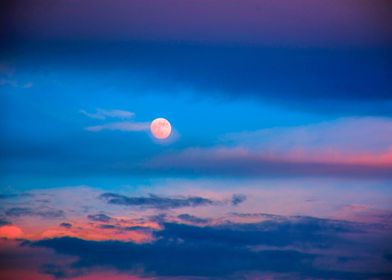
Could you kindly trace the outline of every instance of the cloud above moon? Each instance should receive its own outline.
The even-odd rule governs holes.
[[[116,109],[108,110],[97,108],[95,113],[90,113],[84,110],[80,110],[80,113],[90,118],[104,120],[108,118],[114,118],[127,119],[132,118],[135,114],[132,112],[124,110],[120,110]]]

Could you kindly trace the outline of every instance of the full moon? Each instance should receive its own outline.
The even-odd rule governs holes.
[[[150,129],[153,136],[158,139],[165,139],[169,137],[171,133],[171,129],[172,130],[170,122],[164,118],[157,118],[153,120],[150,125]]]

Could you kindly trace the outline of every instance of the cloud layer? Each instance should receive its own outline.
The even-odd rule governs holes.
[[[312,176],[319,175],[387,177],[391,174],[392,166],[392,123],[389,119],[375,118],[351,118],[311,125],[283,128],[274,128],[251,132],[232,134],[225,137],[219,145],[211,147],[200,147],[190,148],[174,153],[159,156],[149,161],[145,166],[153,170],[163,170],[171,172],[207,174],[256,175],[303,175]]]
[[[87,279],[96,277],[97,271],[111,277],[141,277],[198,279],[279,278],[314,278],[359,279],[375,278],[388,279],[391,275],[389,255],[392,251],[390,239],[391,227],[389,221],[391,214],[387,196],[383,206],[380,197],[375,196],[377,186],[366,192],[346,185],[336,198],[336,190],[330,193],[331,186],[301,189],[291,184],[283,188],[274,180],[271,188],[259,181],[253,188],[247,188],[241,180],[239,188],[233,188],[231,180],[222,184],[223,189],[218,191],[207,185],[205,189],[199,188],[207,183],[199,182],[192,185],[185,182],[171,183],[171,191],[160,184],[158,190],[165,190],[165,194],[155,195],[147,194],[143,191],[120,194],[82,187],[34,191],[27,195],[5,195],[4,208],[0,208],[0,235],[5,245],[0,246],[0,256],[12,256],[23,250],[25,256],[35,256],[34,260],[17,257],[17,264],[0,265],[3,275],[19,275],[27,270],[41,280],[46,277]],[[54,213],[61,211],[61,216],[48,214],[50,209]],[[368,200],[368,204],[354,204],[356,195],[358,201],[363,203]],[[321,213],[329,217],[318,217],[316,213]],[[379,195],[386,196],[380,189]],[[15,243],[15,239],[24,239]],[[313,215],[297,214],[308,213]]]
[[[187,197],[163,197],[151,194],[146,197],[130,197],[118,194],[112,193],[105,193],[101,195],[100,194],[100,198],[111,204],[129,206],[134,206],[150,208],[167,209],[173,208],[190,207],[205,206],[212,205],[220,203],[206,198],[193,196]]]
[[[44,247],[53,249],[59,253],[78,257],[77,261],[68,266],[48,266],[56,269],[45,269],[45,273],[55,276],[59,273],[65,275],[74,268],[81,274],[100,266],[108,266],[132,274],[140,274],[140,267],[146,276],[187,277],[200,277],[204,279],[232,279],[252,273],[262,275],[267,272],[271,273],[293,273],[299,277],[339,278],[352,279],[373,277],[388,278],[392,272],[387,268],[388,262],[382,255],[372,256],[360,253],[359,257],[354,258],[354,254],[359,252],[363,249],[367,250],[366,246],[356,241],[348,242],[342,233],[359,234],[368,230],[365,226],[339,221],[333,221],[302,217],[298,217],[294,219],[275,220],[255,224],[199,227],[180,224],[165,223],[163,230],[156,233],[158,239],[154,243],[137,245],[132,243],[114,242],[95,242],[66,238],[40,241],[30,244],[34,247]],[[338,262],[334,269],[328,268],[327,262]],[[380,266],[372,267],[371,263],[377,259]],[[345,265],[345,259],[350,260],[350,266]]]

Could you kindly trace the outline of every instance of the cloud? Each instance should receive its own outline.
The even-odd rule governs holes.
[[[157,228],[153,228],[146,226],[128,226],[130,227],[126,227],[122,228],[122,230],[135,231],[137,231],[148,232],[148,233]]]
[[[232,197],[231,201],[232,205],[236,206],[243,202],[247,199],[246,195],[242,194],[234,194]]]
[[[104,214],[96,214],[94,215],[88,215],[87,218],[92,221],[101,222],[108,222],[112,219],[111,217]]]
[[[248,100],[260,102],[264,105],[276,105],[290,110],[321,113],[333,116],[340,115],[391,116],[392,106],[391,92],[392,86],[389,82],[388,74],[390,70],[391,53],[386,49],[363,48],[359,49],[324,48],[318,49],[286,48],[270,48],[242,45],[231,46],[223,45],[193,44],[176,43],[166,44],[162,42],[132,42],[130,47],[126,44],[103,44],[99,46],[82,43],[84,42],[73,43],[77,50],[70,52],[68,47],[60,44],[50,48],[41,44],[35,52],[41,54],[41,63],[45,65],[55,61],[62,65],[69,65],[70,69],[80,69],[98,74],[93,83],[102,88],[108,88],[108,80],[99,78],[101,74],[106,78],[108,66],[123,74],[112,78],[109,87],[115,89],[112,94],[127,94],[132,98],[137,96],[139,92],[157,92],[174,97],[184,92],[183,87],[192,89],[196,99],[215,98],[227,100]],[[67,55],[58,56],[57,52],[53,54],[53,50],[68,50]],[[128,89],[137,82],[137,91]],[[93,53],[89,52],[93,46],[95,50]],[[128,79],[136,75],[137,79]],[[91,94],[87,92],[87,98]]]
[[[8,225],[12,224],[10,222],[6,220],[0,219],[0,226]]]
[[[0,199],[9,199],[14,198],[18,196],[17,194],[0,194]]]
[[[367,205],[359,204],[347,204],[339,207],[337,214],[336,213],[337,218],[345,220],[349,219],[363,222],[372,223],[389,224],[389,220],[392,216],[392,211],[388,209],[376,209],[372,208]]]
[[[213,225],[208,225],[202,227],[177,223],[164,223],[165,230],[156,232],[157,238],[169,239],[185,241],[191,244],[206,243],[213,243],[228,246],[254,246],[259,245],[283,247],[291,246],[296,244],[301,247],[322,248],[337,246],[345,239],[339,234],[346,233],[360,233],[365,230],[361,228],[369,229],[369,225],[351,222],[298,216],[296,217],[282,216],[277,219],[270,219],[266,221],[251,223],[232,223]]]
[[[102,224],[98,226],[99,228],[104,229],[114,229],[117,227],[115,225],[107,224]]]
[[[23,231],[18,226],[12,225],[2,225],[4,226],[0,226],[0,238],[4,238],[13,239],[22,238],[23,234]]]
[[[360,188],[341,190],[341,196],[335,200],[334,190],[326,187],[321,191],[310,187],[315,181],[311,180],[305,187],[296,181],[289,180],[282,190],[280,183],[273,179],[271,189],[264,180],[256,182],[254,191],[242,180],[236,190],[227,180],[224,185],[214,181],[209,184],[203,181],[193,182],[193,186],[184,181],[169,182],[172,189],[167,195],[125,195],[94,190],[80,194],[83,189],[73,188],[35,191],[28,201],[16,201],[35,210],[33,202],[38,198],[50,197],[51,204],[64,210],[68,220],[48,220],[34,224],[34,229],[30,228],[31,219],[19,219],[16,223],[23,231],[22,237],[31,240],[32,248],[52,248],[60,254],[46,262],[40,271],[50,275],[88,275],[94,270],[113,271],[127,275],[162,278],[167,277],[213,279],[254,279],[248,273],[262,274],[266,272],[287,274],[298,279],[313,278],[345,279],[383,278],[391,265],[384,256],[391,252],[389,217],[384,215],[385,223],[369,219],[367,223],[343,220],[345,215],[341,216],[341,220],[292,215],[283,213],[316,213],[311,208],[323,208],[315,210],[319,215],[336,217],[335,211],[342,203],[341,197],[348,196],[352,202],[369,198]],[[178,205],[188,205],[191,196],[209,200],[199,207],[182,208]],[[324,194],[331,197],[314,205],[300,205],[306,198],[324,198]],[[352,205],[343,212],[370,212],[365,206]],[[297,185],[306,193],[299,199],[291,198],[299,193]],[[247,200],[234,208],[231,200],[242,201],[245,195]],[[71,229],[58,223],[72,221]],[[369,203],[380,202],[380,197],[370,198]],[[326,205],[330,209],[326,212],[324,204],[331,199],[335,203]],[[281,195],[289,199],[280,202],[275,200]],[[272,214],[264,211],[277,211],[282,215]],[[167,191],[166,186],[159,182],[159,187]],[[65,236],[79,238],[75,239],[60,239]],[[63,261],[64,255],[68,255],[69,261]],[[381,209],[389,205],[377,204]],[[141,213],[138,208],[147,207]],[[377,216],[384,213],[376,212]],[[56,267],[50,266],[59,263]]]
[[[39,241],[32,246],[51,248],[60,253],[78,257],[81,260],[71,264],[82,272],[95,267],[105,266],[113,267],[124,272],[137,273],[141,266],[147,275],[194,277],[219,277],[228,276],[238,271],[251,270],[269,270],[290,271],[306,260],[312,260],[314,256],[294,251],[275,251],[253,252],[243,249],[200,244],[196,247],[186,243],[180,244],[163,241],[158,244],[144,245],[137,245],[130,243],[114,242],[94,242],[68,238]],[[62,266],[55,269],[57,276],[61,271],[65,273],[70,268]],[[277,262],[279,258],[280,268]]]
[[[6,215],[12,217],[34,216],[38,216],[44,218],[52,219],[64,217],[64,211],[62,210],[57,210],[49,208],[40,208],[36,209],[23,207],[12,207],[14,208],[7,209],[5,212]]]
[[[30,197],[34,195],[30,193],[9,193],[7,194],[3,193],[5,194],[0,194],[0,199],[10,199],[17,198]]]
[[[292,278],[295,274],[299,278],[332,278],[336,279],[387,278],[392,273],[388,268],[389,264],[385,257],[385,248],[377,249],[373,247],[372,252],[366,253],[373,245],[363,241],[361,234],[379,234],[365,225],[341,221],[298,216],[290,217],[283,216],[279,219],[251,224],[236,224],[230,223],[221,225],[197,226],[165,222],[162,230],[155,232],[156,240],[150,243],[142,244],[114,241],[97,242],[70,238],[62,238],[38,241],[29,244],[33,247],[41,247],[50,248],[61,254],[78,257],[71,264],[57,267],[55,271],[65,273],[70,269],[77,269],[81,274],[102,267],[110,267],[124,273],[161,277],[197,277],[211,279],[232,279],[245,278],[248,273],[262,274],[266,271],[273,273],[288,273]],[[350,267],[338,263],[342,259],[350,260]],[[327,264],[337,262],[333,268]],[[358,239],[349,237],[358,234]],[[46,272],[52,276],[51,271]],[[373,267],[377,262],[377,268]]]
[[[101,124],[99,125],[89,126],[84,129],[88,130],[86,131],[97,132],[105,130],[120,131],[142,131],[149,130],[149,122],[121,121],[117,122],[113,122]],[[132,112],[121,110],[113,110],[97,109],[95,113],[89,113],[84,110],[80,111],[82,114],[92,119],[105,120],[108,118],[129,119],[136,115]]]
[[[68,228],[66,229],[72,228],[72,224],[70,223],[64,222],[58,225],[61,227]]]
[[[146,162],[143,166],[146,170],[155,173],[191,175],[205,175],[242,176],[260,177],[289,176],[300,176],[307,177],[318,176],[351,177],[387,178],[391,177],[392,171],[392,167],[389,159],[392,155],[389,153],[380,156],[371,154],[350,157],[340,154],[325,152],[326,157],[323,157],[323,153],[318,155],[314,154],[307,157],[300,153],[277,154],[237,147],[232,148],[228,147],[217,146],[210,148],[189,148],[179,152],[170,154],[162,155]]]
[[[192,223],[197,224],[205,224],[209,222],[210,220],[211,219],[197,217],[189,214],[181,214],[177,216],[179,219],[183,221]]]
[[[162,172],[237,175],[265,176],[286,175],[314,176],[319,175],[385,177],[390,177],[392,173],[392,120],[385,118],[346,118],[333,121],[303,126],[265,129],[257,131],[232,134],[222,138],[216,146],[206,147],[194,147],[158,156],[146,162],[144,166],[148,169]]]
[[[123,195],[112,193],[104,193],[100,195],[100,198],[110,204],[129,206],[136,206],[146,208],[168,209],[173,208],[192,207],[213,205],[217,203],[217,202],[206,198],[195,196],[181,197],[183,196],[173,197],[163,197],[151,194],[147,196],[134,197],[130,197]]]
[[[349,117],[318,123],[307,125],[288,127],[276,127],[252,131],[248,131],[228,134],[221,139],[225,144],[247,147],[254,149],[264,149],[271,152],[278,153],[286,153],[294,149],[301,150],[305,152],[340,151],[347,151],[349,156],[351,152],[352,155],[362,153],[386,154],[392,147],[392,118],[358,117]]]
[[[104,120],[108,118],[113,118],[128,119],[133,117],[135,113],[123,110],[117,110],[119,109],[113,110],[97,109],[95,113],[89,113],[84,110],[81,110],[80,113],[90,118],[95,119]]]
[[[86,127],[86,130],[89,131],[93,132],[97,132],[105,130],[120,131],[144,131],[149,130],[149,123],[145,122],[115,122],[113,123],[109,123],[100,125],[90,126]]]
[[[5,240],[0,238],[0,263],[1,279],[30,279],[39,280],[48,279],[48,276],[39,272],[42,268],[48,262],[55,264],[59,263],[62,264],[69,263],[68,257],[62,257],[50,250],[43,248],[32,248],[29,243],[23,240],[11,240],[9,239]]]

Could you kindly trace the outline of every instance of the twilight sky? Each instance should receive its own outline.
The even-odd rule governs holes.
[[[0,211],[0,276],[10,279],[323,279],[388,279],[392,277],[392,22],[392,5],[386,0],[224,0],[129,0],[97,0],[93,2],[79,0],[15,0],[2,2],[0,16]],[[154,139],[149,130],[150,121],[159,117],[168,118],[174,130],[167,140]]]

